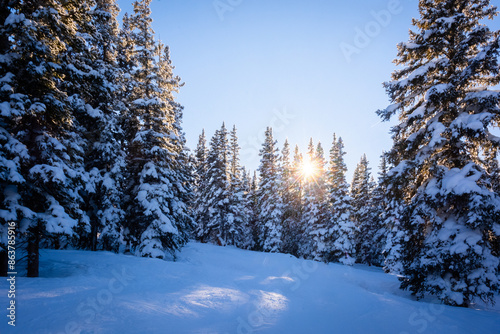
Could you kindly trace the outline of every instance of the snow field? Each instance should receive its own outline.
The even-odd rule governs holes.
[[[353,267],[302,260],[283,254],[262,253],[190,242],[182,251],[177,262],[172,262],[104,252],[42,250],[40,278],[18,277],[16,295],[17,315],[16,328],[8,326],[6,317],[0,322],[0,333],[94,334],[107,333],[364,333],[393,333],[398,334],[421,333],[498,333],[500,328],[500,306],[490,307],[476,304],[476,309],[457,308],[434,303],[432,299],[417,302],[406,292],[398,289],[399,283],[395,276],[383,273],[379,268],[360,266]],[[1,293],[0,305],[8,305],[7,293]],[[4,279],[0,283],[0,291],[8,291],[8,282]]]

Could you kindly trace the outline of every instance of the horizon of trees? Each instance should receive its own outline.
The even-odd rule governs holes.
[[[229,133],[224,123],[220,129],[216,130],[208,145],[204,129],[192,157],[195,172],[194,211],[197,225],[194,236],[202,242],[209,242],[219,245],[233,245],[241,248],[269,252],[281,252],[304,258],[327,262],[334,261],[352,265],[355,261],[371,264],[382,265],[381,249],[373,249],[375,245],[380,248],[380,244],[366,241],[361,249],[361,241],[372,233],[383,236],[379,219],[382,196],[375,194],[384,193],[379,188],[388,170],[383,156],[382,169],[378,184],[373,180],[365,154],[361,158],[350,185],[345,181],[347,169],[344,162],[344,142],[334,134],[331,148],[327,158],[320,142],[315,144],[311,137],[306,154],[301,153],[297,145],[292,156],[288,140],[279,149],[272,135],[272,128],[268,127],[260,154],[262,162],[257,172],[252,173],[240,164],[236,126]]]

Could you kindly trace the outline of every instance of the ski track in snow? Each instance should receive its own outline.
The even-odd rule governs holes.
[[[103,252],[43,250],[41,254],[41,269],[39,278],[16,277],[16,328],[7,324],[6,312],[8,284],[5,279],[0,282],[0,304],[4,310],[0,326],[0,333],[78,333],[82,334],[123,333],[365,333],[409,334],[414,333],[500,333],[500,297],[496,306],[477,305],[468,309],[445,306],[434,302],[431,297],[424,301],[415,301],[409,293],[398,289],[399,283],[395,276],[386,274],[379,268],[360,266],[349,267],[338,264],[326,264],[297,259],[289,255],[261,253],[191,242],[182,251],[177,262],[171,262]]]

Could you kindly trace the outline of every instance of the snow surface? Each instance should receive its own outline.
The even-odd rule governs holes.
[[[0,333],[204,333],[394,333],[398,334],[419,333],[498,333],[500,328],[500,297],[495,307],[480,305],[468,309],[444,306],[431,301],[415,301],[408,292],[399,290],[397,277],[383,273],[379,268],[363,266],[354,267],[301,260],[282,254],[260,253],[191,242],[182,251],[177,262],[171,262],[103,252],[43,250],[41,254],[41,270],[39,278],[17,277],[16,294],[17,316],[15,328],[8,326],[6,315],[1,316]],[[7,303],[7,281],[2,278],[0,301],[4,314]]]

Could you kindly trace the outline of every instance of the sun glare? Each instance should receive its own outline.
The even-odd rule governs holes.
[[[308,160],[304,160],[302,164],[302,175],[303,179],[309,179],[314,178],[314,177],[316,174],[316,167],[313,162],[307,159]]]

